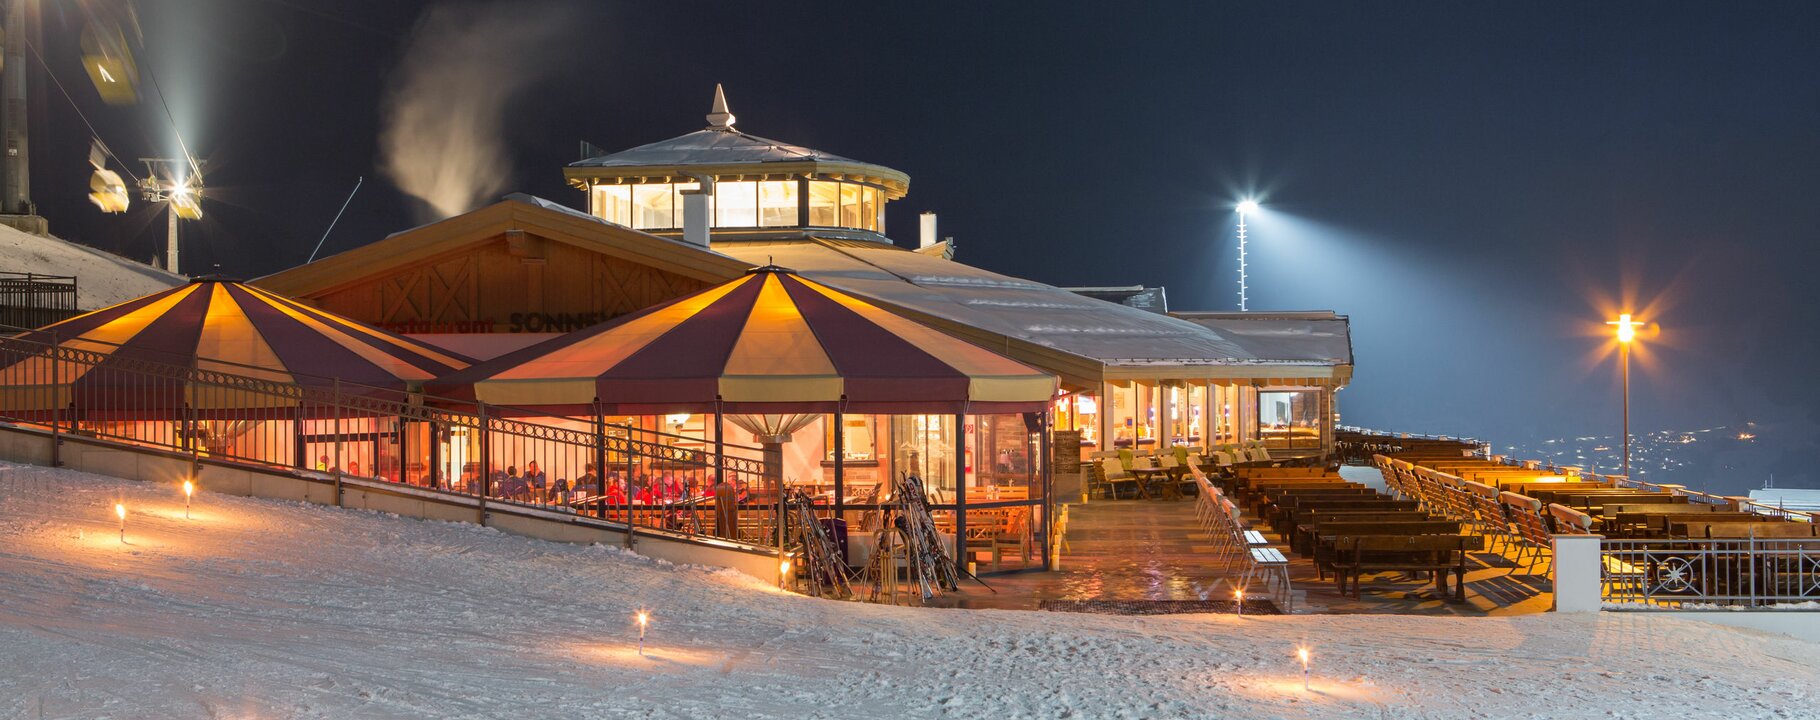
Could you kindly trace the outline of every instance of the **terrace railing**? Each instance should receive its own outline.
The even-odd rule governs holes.
[[[627,530],[710,537],[757,546],[776,546],[780,477],[766,468],[759,448],[687,437],[591,417],[541,417],[507,407],[473,403],[217,361],[202,360],[201,367],[126,355],[109,343],[85,341],[69,346],[14,337],[0,339],[0,421],[46,429],[52,434],[80,436],[191,455],[198,465],[204,461],[264,466],[337,482],[349,477],[386,481],[477,499],[483,518],[489,503],[534,508],[599,520]]]
[[[5,271],[0,271],[0,324],[25,327],[39,327],[61,321],[80,313],[78,306],[77,278],[73,276],[61,276]]]
[[[1668,608],[1697,609],[1707,606],[1755,606],[1820,602],[1820,539],[1745,538],[1741,539],[1697,539],[1659,540],[1602,540],[1601,549],[1603,566],[1602,579],[1604,601],[1609,604]]]

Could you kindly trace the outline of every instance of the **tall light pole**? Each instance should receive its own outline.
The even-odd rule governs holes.
[[[1616,327],[1616,338],[1619,344],[1622,385],[1623,461],[1623,476],[1630,478],[1630,454],[1631,436],[1628,429],[1629,419],[1629,377],[1630,371],[1629,348],[1635,337],[1635,330],[1644,323],[1633,321],[1630,313],[1619,314],[1618,320],[1606,322]]]
[[[1246,222],[1248,214],[1255,213],[1260,207],[1255,200],[1247,199],[1237,204],[1238,224],[1237,228],[1239,271],[1239,310],[1243,312],[1247,311],[1248,290],[1247,279],[1247,255],[1246,251],[1247,237],[1247,227]]]
[[[167,205],[167,242],[165,247],[164,270],[180,275],[178,219],[199,220],[202,216],[201,199],[203,191],[203,180],[201,176],[201,163],[192,158],[140,158],[147,165],[147,174],[140,184],[144,200]]]

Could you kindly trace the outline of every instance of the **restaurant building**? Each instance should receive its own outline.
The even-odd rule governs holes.
[[[257,286],[483,360],[735,279],[757,266],[776,266],[1054,375],[1061,383],[1047,427],[1056,431],[1057,453],[1086,453],[1118,447],[1217,446],[1265,439],[1272,447],[1312,454],[1331,450],[1335,393],[1350,379],[1352,363],[1345,318],[1331,313],[1158,314],[956,262],[952,244],[937,238],[933,214],[922,214],[914,247],[901,246],[887,234],[887,207],[906,198],[910,177],[898,170],[742,132],[718,91],[707,127],[670,139],[572,162],[562,172],[585,199],[585,211],[525,194],[254,281]],[[831,414],[796,435],[784,475],[808,483],[831,473],[838,446],[847,484],[879,483],[890,473],[919,472],[934,490],[974,487],[1010,501],[1041,494],[1027,485],[1043,475],[1030,427],[1016,417],[842,415],[837,428]],[[705,418],[699,414],[617,418],[613,420],[706,438]]]

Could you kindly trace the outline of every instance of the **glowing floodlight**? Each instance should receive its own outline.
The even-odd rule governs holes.
[[[1241,202],[1237,205],[1237,212],[1241,214],[1255,214],[1260,208],[1259,204],[1254,200],[1248,199]]]

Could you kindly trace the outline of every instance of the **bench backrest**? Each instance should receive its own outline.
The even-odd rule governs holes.
[[[1407,535],[1454,535],[1459,533],[1460,524],[1454,521],[1438,520],[1415,520],[1409,521],[1375,522],[1341,522],[1320,524],[1317,528],[1317,532],[1323,535]]]
[[[1370,552],[1462,552],[1470,545],[1468,536],[1444,535],[1371,535],[1337,536],[1335,540],[1336,548],[1343,552],[1359,553]]]
[[[1584,512],[1558,504],[1549,504],[1548,509],[1555,522],[1555,529],[1562,534],[1591,534],[1593,523],[1592,517]]]
[[[1716,522],[1712,523],[1695,523],[1690,525],[1703,526],[1704,532],[1699,535],[1692,534],[1690,527],[1689,537],[1723,538],[1728,539],[1759,538],[1782,539],[1815,537],[1816,528],[1820,527],[1812,523],[1776,522]]]

